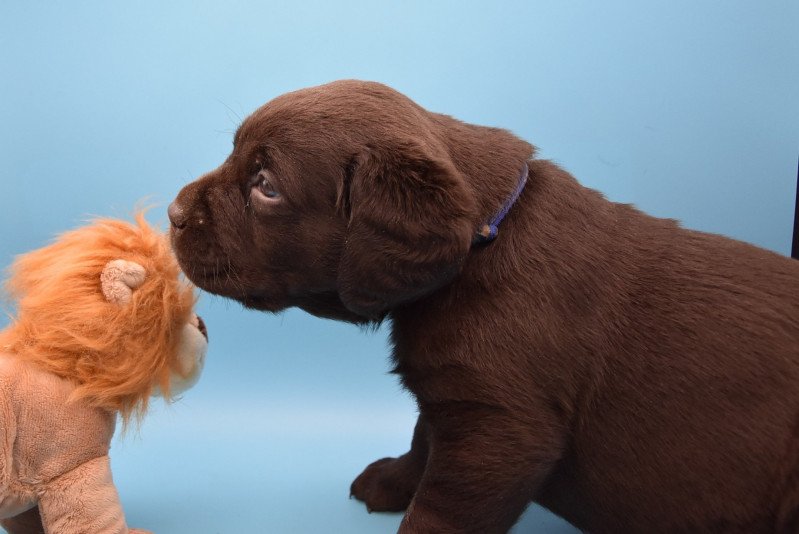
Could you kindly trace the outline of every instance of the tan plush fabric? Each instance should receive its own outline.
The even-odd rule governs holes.
[[[108,453],[115,426],[115,415],[105,410],[88,406],[84,401],[68,402],[74,388],[71,383],[6,354],[0,354],[0,519],[16,516],[38,504],[45,532],[49,534],[124,534],[128,532],[118,495],[111,478]]]

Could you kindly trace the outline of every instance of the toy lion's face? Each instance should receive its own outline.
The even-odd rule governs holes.
[[[98,406],[120,411],[124,419],[133,413],[144,414],[149,395],[158,394],[168,398],[191,387],[198,379],[203,366],[207,345],[207,333],[201,319],[192,311],[195,300],[192,286],[183,280],[165,235],[152,229],[139,213],[136,225],[116,220],[101,220],[63,235],[53,244],[22,256],[13,264],[7,290],[17,301],[17,316],[13,324],[0,335],[0,348],[33,361],[45,369],[76,383],[75,397],[86,399]]]

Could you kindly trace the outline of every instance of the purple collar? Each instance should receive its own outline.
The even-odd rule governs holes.
[[[528,177],[528,166],[526,162],[522,168],[519,179],[518,185],[512,194],[505,202],[498,213],[487,223],[482,226],[476,233],[472,242],[472,246],[485,244],[494,240],[498,233],[498,227],[518,198],[526,185]]]

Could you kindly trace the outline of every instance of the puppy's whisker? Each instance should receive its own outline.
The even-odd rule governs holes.
[[[229,257],[227,257],[227,264],[226,273],[228,282],[241,294],[244,294],[244,288],[239,279],[237,273],[233,270],[231,262]]]
[[[242,118],[235,110],[220,99],[216,100],[221,104],[227,109],[229,113],[231,113],[237,118],[238,122],[233,121],[229,114],[228,117],[234,125],[238,126],[243,120]]]

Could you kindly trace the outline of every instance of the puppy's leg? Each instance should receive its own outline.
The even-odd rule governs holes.
[[[44,530],[39,512],[38,505],[16,516],[4,519],[0,521],[0,525],[10,534],[44,534]]]
[[[426,423],[420,414],[415,427],[411,447],[409,452],[397,458],[383,458],[369,465],[355,480],[351,486],[351,495],[364,502],[369,511],[402,511],[406,509],[411,501],[421,478],[427,461],[428,453],[428,440]]]
[[[430,453],[422,479],[399,529],[400,534],[421,533],[464,533],[497,534],[507,532],[534,498],[551,470],[562,454],[565,433],[561,430],[555,418],[537,417],[536,421],[526,420],[520,415],[484,406],[459,403],[433,406],[425,415],[429,427]]]

